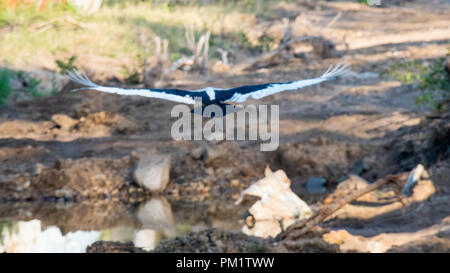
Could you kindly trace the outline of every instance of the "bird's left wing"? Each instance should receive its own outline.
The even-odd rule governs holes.
[[[342,76],[349,72],[350,70],[347,65],[338,64],[333,69],[333,65],[322,75],[319,77],[311,79],[297,81],[282,83],[272,83],[248,86],[243,86],[221,91],[222,92],[227,92],[229,99],[225,100],[225,102],[242,102],[246,101],[248,97],[255,99],[260,99],[267,96],[277,93],[289,90],[293,90],[316,84]]]
[[[194,97],[201,97],[204,92],[203,90],[193,91],[189,90],[171,89],[131,89],[115,87],[111,87],[101,86],[94,83],[89,79],[84,71],[82,76],[75,68],[72,72],[69,71],[67,72],[72,81],[84,86],[86,86],[82,88],[76,89],[73,91],[82,90],[94,90],[98,91],[123,95],[134,95],[148,97],[153,98],[157,98],[181,103],[190,104],[195,104]]]

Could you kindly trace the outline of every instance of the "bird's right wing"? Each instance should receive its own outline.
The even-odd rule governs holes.
[[[223,91],[233,95],[227,100],[224,102],[244,102],[250,97],[254,99],[260,99],[267,96],[281,92],[298,89],[308,86],[314,85],[319,83],[339,77],[343,76],[349,72],[350,70],[347,65],[343,64],[339,64],[335,66],[331,65],[327,71],[319,77],[310,79],[296,81],[283,83],[270,83],[257,85],[237,87]]]
[[[73,71],[67,71],[68,75],[72,81],[84,86],[86,86],[82,88],[76,89],[73,91],[84,90],[94,90],[102,92],[118,94],[123,95],[134,95],[147,97],[152,98],[157,98],[176,102],[180,103],[191,104],[195,104],[194,97],[201,96],[202,90],[196,91],[185,90],[175,89],[131,89],[115,87],[111,87],[101,86],[94,83],[89,79],[84,71],[82,76],[75,68]]]

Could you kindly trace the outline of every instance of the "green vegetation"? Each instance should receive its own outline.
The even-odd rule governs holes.
[[[444,106],[443,102],[450,99],[450,78],[449,74],[445,71],[444,67],[444,63],[447,58],[439,58],[438,60],[434,61],[432,65],[429,66],[426,73],[422,75],[419,85],[424,92],[421,96],[418,97],[416,101],[418,104],[425,103],[431,105],[434,109],[439,110],[443,110]]]
[[[191,29],[196,42],[205,31],[210,31],[209,50],[209,60],[220,60],[221,56],[217,52],[218,47],[230,52],[242,52],[246,54],[259,54],[275,47],[277,42],[275,38],[267,35],[255,40],[250,34],[255,21],[259,17],[269,16],[271,11],[279,5],[293,0],[278,1],[274,0],[158,0],[150,1],[128,0],[106,0],[99,11],[91,15],[84,14],[69,4],[52,4],[44,10],[39,10],[33,5],[20,5],[14,9],[6,6],[0,0],[0,64],[9,69],[0,69],[0,104],[6,103],[8,97],[15,100],[30,97],[39,97],[46,93],[39,80],[24,72],[17,70],[32,66],[55,70],[62,74],[84,63],[107,66],[115,76],[121,76],[128,84],[136,84],[141,81],[145,61],[152,57],[156,48],[155,37],[168,41],[168,56],[173,62],[185,55],[192,56],[192,45],[186,41],[186,29]],[[51,95],[56,93],[56,85],[54,81]],[[12,90],[11,86],[20,89]],[[14,92],[21,92],[10,96]]]
[[[407,60],[407,61],[400,63],[392,65],[387,72],[390,77],[402,82],[404,84],[412,84],[416,82],[421,80],[422,76],[426,73],[427,67],[417,60]]]
[[[0,68],[0,105],[3,105],[6,101],[6,100],[12,92],[12,90],[10,84],[10,80],[11,74],[9,70],[7,69],[2,68],[1,70]]]
[[[417,84],[423,92],[416,100],[416,104],[428,104],[433,110],[442,111],[444,106],[444,101],[450,99],[450,78],[444,67],[444,63],[447,57],[443,57],[433,61],[428,66],[416,60],[412,61],[405,61],[405,62],[393,65],[389,70],[384,72],[390,77],[400,81],[404,84]]]
[[[140,81],[140,75],[138,71],[134,70],[130,70],[126,65],[122,65],[121,75],[125,78],[125,82],[129,84],[138,84]]]
[[[28,91],[31,95],[31,96],[36,97],[41,97],[42,95],[42,94],[38,89],[38,87],[41,82],[41,80],[37,80],[36,78],[31,77],[27,87]]]
[[[0,68],[0,105],[4,105],[7,101],[7,100],[13,92],[22,92],[28,95],[25,96],[38,97],[44,96],[39,87],[42,81],[35,78],[28,73],[20,70],[18,71],[11,70],[7,68]],[[11,81],[21,82],[21,84],[17,91],[12,89]],[[57,91],[55,85],[57,84],[53,82],[53,89],[49,90],[51,94],[55,94]]]
[[[141,69],[142,59],[147,59],[152,56],[155,49],[154,37],[158,36],[169,41],[169,55],[172,59],[192,53],[187,44],[185,37],[186,26],[193,27],[196,39],[207,30],[211,31],[210,50],[210,58],[220,58],[214,53],[218,47],[228,50],[237,49],[256,53],[267,50],[274,45],[274,37],[265,37],[255,41],[250,41],[246,32],[252,29],[249,26],[256,16],[265,16],[276,6],[289,1],[263,0],[213,0],[207,1],[183,0],[133,1],[107,0],[98,12],[91,15],[83,14],[70,5],[54,5],[42,11],[37,11],[33,5],[23,5],[14,10],[0,4],[0,63],[28,65],[56,62],[54,67],[47,67],[63,73],[83,57],[88,56],[94,61],[98,59],[105,61],[121,60],[123,64]],[[116,71],[120,71],[120,65]]]
[[[59,69],[61,74],[66,74],[68,70],[69,71],[70,71],[77,67],[74,64],[74,63],[77,58],[77,56],[72,56],[65,62],[61,60],[56,60],[56,63]]]

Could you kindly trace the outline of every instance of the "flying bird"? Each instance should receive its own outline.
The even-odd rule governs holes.
[[[281,83],[268,83],[264,84],[243,86],[227,89],[223,89],[212,87],[207,87],[202,89],[196,90],[166,89],[130,89],[126,88],[101,86],[94,83],[89,79],[84,71],[80,74],[76,69],[67,72],[71,80],[85,87],[73,90],[73,91],[84,90],[94,90],[102,92],[124,95],[134,95],[152,98],[157,98],[187,104],[195,104],[197,100],[201,98],[202,108],[214,104],[219,106],[224,110],[229,103],[240,103],[245,102],[248,98],[259,99],[274,94],[285,91],[298,89],[316,84],[343,76],[350,71],[348,65],[343,64],[339,64],[335,66],[331,65],[327,71],[319,77],[310,79]]]

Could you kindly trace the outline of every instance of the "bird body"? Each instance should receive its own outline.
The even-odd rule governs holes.
[[[196,90],[166,89],[132,89],[101,86],[91,82],[83,70],[83,76],[75,69],[68,73],[71,80],[85,87],[74,90],[92,90],[123,95],[134,95],[161,99],[188,104],[195,104],[196,100],[201,99],[201,103],[205,106],[215,104],[222,106],[226,105],[231,102],[237,103],[241,103],[245,101],[249,98],[258,99],[277,93],[289,90],[293,90],[316,84],[342,76],[349,72],[348,66],[339,64],[335,67],[331,66],[324,74],[317,78],[281,83],[270,83],[244,86],[227,89],[223,89],[212,87],[207,87],[202,89]]]

